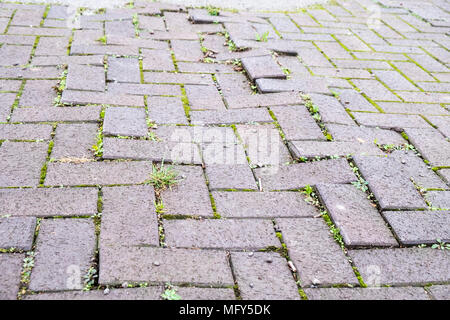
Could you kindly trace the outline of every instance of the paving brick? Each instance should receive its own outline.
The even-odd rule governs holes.
[[[415,114],[434,115],[445,115],[450,114],[438,104],[411,103],[391,102],[377,102],[377,105],[387,113]]]
[[[402,244],[407,245],[411,245],[436,243],[436,238],[446,242],[450,241],[450,233],[448,229],[450,222],[448,211],[388,211],[383,213],[387,221],[391,226]]]
[[[384,61],[366,60],[346,60],[337,59],[333,60],[334,64],[339,68],[358,69],[383,69],[388,70],[393,69],[391,65]],[[367,87],[370,88],[372,84],[368,84]]]
[[[36,56],[63,56],[67,55],[68,51],[69,42],[69,38],[53,37],[41,37],[36,48],[35,53]]]
[[[319,48],[326,56],[330,58],[347,59],[352,59],[352,57],[341,45],[337,43],[323,42],[318,42],[316,43]]]
[[[71,55],[87,55],[91,54],[98,55],[113,55],[134,56],[139,56],[139,48],[130,46],[118,45],[106,45],[84,44],[72,44],[71,49]]]
[[[442,103],[446,104],[450,103],[450,98],[448,94],[447,93],[429,92],[400,92],[400,91],[396,93],[406,102],[411,102],[434,103]]]
[[[219,145],[228,144],[236,145],[238,143],[236,135],[231,127],[214,127],[192,126],[161,126],[156,129],[155,134],[165,142],[181,142],[188,143],[193,142],[202,145],[207,145],[214,143]]]
[[[432,286],[427,288],[428,292],[429,290],[434,299],[439,300],[449,300],[450,298],[450,286],[448,285],[434,285]]]
[[[199,109],[211,110],[224,111],[226,110],[224,103],[220,94],[216,87],[212,86],[194,85],[185,85],[186,94],[190,105],[192,110]]]
[[[187,219],[185,220],[168,220],[164,221],[165,241],[169,247],[191,248],[234,249],[241,249],[252,250],[261,249],[270,246],[279,246],[280,243],[276,237],[272,221],[266,220],[235,220],[229,219],[225,220],[219,219],[197,220]]]
[[[359,124],[370,127],[377,127],[387,129],[398,129],[400,130],[406,128],[429,128],[430,126],[424,119],[417,115],[406,115],[390,114],[372,113],[368,113],[352,112],[355,119]]]
[[[127,94],[138,95],[157,96],[164,95],[162,96],[170,95],[181,96],[181,87],[177,85],[169,85],[147,84],[120,83],[108,83],[108,91],[112,93]]]
[[[31,46],[19,46],[7,45],[3,45],[0,49],[0,55],[2,56],[2,60],[0,63],[1,66],[11,66],[26,65],[29,59],[31,54],[32,48]]]
[[[260,107],[265,107],[282,105],[299,104],[301,100],[298,94],[289,92],[283,92],[281,93],[270,93],[262,95],[263,94],[250,94],[231,96],[226,97],[227,104],[229,109],[249,108]]]
[[[175,289],[177,293],[181,298],[181,300],[235,300],[236,298],[233,289],[229,288],[209,288],[183,287],[179,287]]]
[[[139,64],[139,60],[136,58],[118,58],[108,57],[108,65],[107,80],[117,82],[136,83],[141,83]]]
[[[94,157],[92,150],[91,152],[92,147],[96,142],[96,137],[98,130],[97,124],[59,124],[56,130],[54,141],[55,143],[51,154],[51,158],[58,159],[93,159]]]
[[[213,74],[218,73],[225,73],[232,74],[234,71],[233,66],[231,65],[215,63],[190,62],[177,62],[177,65],[180,72],[201,73],[209,73]]]
[[[373,77],[368,71],[360,69],[355,69],[335,68],[331,66],[327,67],[312,67],[310,68],[312,72],[314,75],[331,77],[344,78],[353,78],[372,79]]]
[[[69,163],[49,163],[48,166],[45,185],[66,185],[70,186],[87,185],[101,185],[124,184],[140,184],[147,180],[152,169],[150,162],[107,162],[103,162]]]
[[[0,139],[11,140],[46,140],[50,139],[52,130],[52,126],[44,124],[0,124]]]
[[[102,284],[120,284],[126,281],[145,281],[158,283],[162,284],[168,282],[174,285],[181,283],[189,283],[199,285],[233,285],[233,280],[226,256],[225,252],[221,251],[189,249],[154,248],[150,247],[119,247],[114,249],[102,250],[100,258],[100,275],[99,282]],[[123,259],[118,260],[116,256],[121,256]]]
[[[69,65],[69,69],[67,73],[67,80],[66,85],[67,89],[72,90],[78,90],[101,91],[105,91],[105,69],[102,67],[87,66],[79,65]]]
[[[296,192],[224,192],[214,191],[212,193],[218,213],[223,217],[228,218],[253,218],[294,217],[312,217],[318,214],[316,210],[312,205],[308,204],[300,194]]]
[[[160,72],[144,72],[144,78],[145,82],[152,83],[159,83],[182,84],[207,85],[214,85],[211,75],[203,74],[186,74],[182,73]],[[251,91],[249,87],[250,93]]]
[[[109,293],[105,294],[103,290],[79,291],[48,292],[23,296],[23,300],[159,300],[163,290],[163,286],[151,286],[143,288],[110,289]]]
[[[378,284],[395,285],[427,284],[444,282],[448,281],[449,275],[447,271],[450,264],[450,252],[447,250],[439,250],[428,248],[400,248],[398,249],[381,249],[359,250],[350,250],[349,254],[366,284],[373,286]],[[370,283],[371,279],[379,282]]]
[[[327,80],[319,78],[308,76],[304,76],[302,77],[294,78],[294,77],[288,80],[277,79],[261,78],[256,80],[256,84],[260,93],[265,93],[288,92],[295,91],[309,93],[329,93]]]
[[[363,42],[357,37],[354,35],[336,35],[336,37],[348,50],[353,51],[371,51],[371,49]]]
[[[305,157],[308,158],[312,158],[318,156],[322,157],[329,156],[365,155],[383,155],[383,152],[371,141],[365,143],[363,142],[334,142],[306,141],[290,141],[289,145],[296,159],[297,158]]]
[[[232,74],[221,74],[215,75],[220,88],[225,98],[227,98],[231,96],[250,95],[254,92],[251,90],[249,82],[245,75],[238,73],[234,73]]]
[[[265,56],[253,57],[247,57],[242,59],[242,64],[244,68],[249,76],[253,81],[260,78],[270,78],[285,79],[286,76],[279,66],[270,55]]]
[[[57,86],[57,82],[48,80],[28,80],[26,83],[19,102],[19,106],[42,107],[48,107],[52,106],[57,95],[54,87]]]
[[[153,97],[149,99],[149,118],[157,124],[188,124],[183,104],[180,98],[168,97]]]
[[[344,159],[338,159],[336,160],[328,160],[306,163],[302,163],[280,166],[275,174],[271,172],[264,174],[264,168],[258,168],[254,170],[257,178],[261,178],[262,182],[262,186],[264,190],[283,190],[298,189],[308,185],[314,185],[324,183],[347,183],[357,180],[350,169],[350,167]]]
[[[83,289],[83,276],[88,272],[94,253],[96,243],[94,224],[91,220],[85,219],[58,219],[56,220],[45,220],[41,221],[39,234],[36,247],[35,263],[31,277],[29,286],[32,291],[49,291],[73,289]]]
[[[109,138],[104,138],[103,143],[104,152],[102,157],[105,159],[122,159],[145,160],[149,160],[159,162],[167,162],[183,164],[202,164],[202,162],[199,149],[197,145],[189,142],[159,142],[144,140],[123,139]]]
[[[131,20],[124,20],[122,21],[106,21],[105,24],[105,33],[107,36],[110,35],[118,35],[126,37],[132,38],[135,36],[135,32],[134,27]]]
[[[401,100],[393,94],[381,84],[375,80],[364,80],[356,79],[352,82],[363,91],[362,92],[369,96],[373,100],[381,100],[396,101]]]
[[[209,185],[211,189],[249,189],[256,190],[256,185],[252,171],[247,164],[213,164],[206,166],[206,174],[209,181]]]
[[[314,104],[319,108],[319,112],[321,116],[321,120],[326,123],[336,123],[343,124],[354,125],[355,123],[336,98],[330,96],[319,94],[310,94],[309,96]]]
[[[101,106],[90,106],[86,107],[65,107],[27,108],[19,108],[15,109],[11,118],[11,122],[32,122],[75,121],[98,121],[100,117]]]
[[[169,50],[152,50],[142,49],[143,61],[143,70],[154,70],[171,71],[175,71],[174,62],[173,64],[172,57]]]
[[[303,63],[308,66],[313,67],[333,67],[332,65],[325,56],[320,53],[316,48],[311,48],[313,49],[306,49],[302,50],[299,52],[299,56]]]
[[[423,157],[429,161],[432,166],[446,166],[450,165],[450,144],[443,135],[434,129],[421,129],[407,128],[405,131],[411,143],[416,147]]]
[[[4,78],[25,79],[44,79],[57,78],[61,76],[61,71],[54,67],[25,68],[19,67],[0,67],[0,77]]]
[[[102,197],[103,202],[102,219],[100,235],[100,244],[101,248],[108,247],[113,247],[119,244],[126,247],[137,246],[159,246],[159,240],[157,217],[154,206],[155,198],[153,186],[128,186],[126,187],[106,187],[102,189],[103,194]]]
[[[383,70],[373,70],[373,73],[386,85],[391,89],[394,90],[418,91],[418,88],[415,86],[405,78],[399,73],[395,71]]]
[[[417,82],[417,85],[421,87],[424,91],[439,92],[450,92],[450,85],[449,83],[435,82]]]
[[[82,91],[68,90],[64,90],[61,100],[63,104],[79,105],[94,104],[115,105],[124,106],[130,106],[143,107],[145,106],[143,98],[138,96],[128,95],[115,94],[99,92]]]
[[[203,57],[203,53],[202,53],[199,41],[177,40],[172,40],[171,43],[174,54],[177,61],[200,61]]]
[[[285,135],[287,140],[324,140],[326,139],[319,127],[307,110],[305,106],[298,105],[296,106],[281,106],[269,108],[273,112]]]
[[[419,287],[376,287],[374,288],[318,288],[306,289],[304,290],[309,300],[428,300],[429,298],[424,289]]]
[[[410,62],[392,62],[395,66],[397,68],[405,75],[410,79],[413,81],[434,81],[434,79],[426,72],[415,64]]]
[[[207,216],[213,216],[212,208],[208,190],[202,168],[197,166],[173,166],[173,169],[177,174],[178,183],[170,189],[165,190],[161,192],[161,196],[164,206],[164,213],[170,215],[184,215]]]
[[[296,300],[300,299],[297,287],[290,271],[284,258],[275,253],[269,252],[266,253],[258,252],[250,254],[246,252],[232,252],[231,257],[234,272],[241,295],[243,300]]]
[[[326,224],[322,219],[307,218],[301,219],[286,219],[276,219],[277,226],[280,228],[291,259],[297,268],[301,284],[304,287],[310,286],[318,282],[322,285],[341,284],[354,284],[358,283],[351,266],[339,245],[334,241]]]
[[[21,86],[22,82],[23,81],[15,80],[0,80],[0,91],[9,91],[18,92]]]
[[[9,217],[5,218],[0,218],[0,248],[5,249],[13,248],[26,251],[31,249],[33,242],[34,233],[36,224],[36,219],[32,217]]]
[[[343,141],[358,142],[362,143],[369,144],[376,142],[382,145],[387,144],[396,145],[400,145],[406,142],[399,133],[391,130],[387,130],[378,128],[359,126],[350,126],[335,124],[327,124],[328,131],[332,136],[335,141]]]
[[[0,148],[0,187],[25,186],[34,186],[39,184],[42,166],[43,166],[46,159],[48,146],[48,143],[16,142],[11,142],[5,141]]]
[[[450,210],[450,191],[430,191],[426,193],[425,197],[427,201],[431,202],[432,206],[442,208],[449,208]]]
[[[42,7],[40,10],[36,10],[37,8],[34,10],[27,10],[19,9],[16,11],[14,16],[11,22],[12,25],[23,26],[34,27],[38,27],[43,17],[43,13]]]
[[[106,135],[117,135],[126,136],[143,137],[147,136],[148,132],[145,109],[141,108],[115,107],[108,107],[105,112],[105,115],[103,129],[103,133]]]
[[[0,93],[0,121],[2,122],[6,122],[11,112],[12,105],[13,105],[16,98],[16,94],[14,93]]]
[[[1,196],[0,199],[1,208],[0,215],[45,217],[54,216],[75,216],[94,215],[97,211],[97,189],[93,188],[75,188],[71,189],[65,188],[27,188],[23,189],[4,189],[0,191]]]
[[[20,285],[22,267],[22,263],[24,258],[24,254],[0,254],[0,265],[2,272],[0,275],[0,299],[5,300],[16,300]]]
[[[397,246],[397,242],[386,225],[383,219],[376,209],[367,199],[367,195],[352,185],[327,185],[323,184],[317,186],[318,193],[327,209],[332,220],[340,231],[344,242],[348,246]]]
[[[247,108],[241,110],[235,109],[223,111],[214,111],[210,110],[204,111],[194,111],[190,112],[191,120],[192,124],[200,125],[229,124],[236,124],[256,122],[274,122],[270,115],[268,111],[264,108]]]

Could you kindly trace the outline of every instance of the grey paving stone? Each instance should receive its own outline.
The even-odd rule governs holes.
[[[77,105],[95,104],[112,105],[127,106],[144,107],[145,105],[142,97],[130,95],[125,95],[108,93],[96,92],[84,91],[64,90],[61,100],[62,104]]]
[[[102,284],[120,284],[126,281],[145,281],[158,283],[162,284],[168,282],[174,285],[185,283],[190,283],[196,285],[234,285],[230,268],[224,251],[189,249],[157,248],[147,247],[118,247],[113,249],[103,250],[100,254],[100,271],[99,282]],[[123,258],[118,260],[116,256],[120,256]]]
[[[120,82],[133,83],[141,83],[139,64],[139,60],[136,58],[118,58],[108,57],[108,68],[107,77],[108,81]]]
[[[307,141],[290,141],[289,145],[296,159],[302,157],[311,158],[318,156],[322,157],[329,156],[363,155],[383,155],[383,152],[371,141],[367,143],[359,142],[335,142]]]
[[[336,98],[330,96],[319,94],[310,94],[309,96],[314,104],[319,108],[319,112],[321,116],[321,120],[325,123],[336,123],[341,124],[354,125],[355,123]]]
[[[450,191],[430,191],[426,193],[425,198],[433,205],[431,206],[442,208],[449,208],[450,210]]]
[[[350,126],[335,124],[327,124],[328,131],[332,136],[335,141],[350,141],[370,144],[376,142],[382,145],[387,144],[400,145],[406,142],[399,133],[394,131],[370,127],[358,126]]]
[[[264,107],[269,107],[281,105],[300,104],[301,100],[298,94],[289,92],[283,92],[281,93],[257,94],[247,94],[231,96],[227,96],[226,99],[228,106],[228,108],[233,109],[247,108]]]
[[[406,128],[429,128],[430,126],[424,119],[417,115],[406,115],[390,114],[374,113],[370,113],[352,112],[353,115],[358,123],[365,126],[373,127],[377,127],[385,129],[398,129],[400,130]]]
[[[112,55],[135,56],[139,56],[139,48],[137,47],[121,45],[108,45],[86,44],[75,44],[77,43],[71,45],[71,55]]]
[[[218,219],[198,220],[186,219],[184,220],[168,220],[164,221],[165,241],[169,247],[190,248],[230,249],[238,249],[255,250],[265,248],[271,246],[279,246],[280,244],[275,234],[272,221],[266,220],[248,220]]]
[[[220,74],[216,75],[217,82],[226,100],[229,97],[245,95],[250,95],[254,92],[251,89],[249,81],[244,74],[236,73],[231,74]]]
[[[173,62],[172,57],[169,50],[159,49],[161,50],[154,50],[142,49],[143,59],[143,70],[152,70],[171,71],[175,71],[174,63]],[[147,78],[146,81],[150,81]]]
[[[148,178],[151,171],[151,163],[142,161],[136,162],[105,162],[87,162],[78,164],[76,163],[49,163],[48,166],[45,184],[49,186],[54,185],[58,186],[63,185],[73,186],[84,185],[101,185],[124,184],[139,184],[145,182]]]
[[[33,241],[34,234],[36,223],[36,219],[32,217],[8,217],[4,218],[0,218],[0,248],[5,249],[13,248],[26,251],[31,249]]]
[[[446,282],[450,279],[447,271],[450,264],[450,252],[447,250],[440,250],[428,248],[399,248],[397,249],[380,249],[358,250],[349,250],[349,254],[366,284],[372,286],[380,284],[397,285],[425,284]]]
[[[208,73],[212,74],[219,73],[227,73],[232,74],[234,71],[233,66],[225,64],[213,63],[191,62],[177,62],[177,65],[180,72],[201,73]]]
[[[305,293],[309,300],[428,300],[429,298],[424,289],[420,287],[376,287],[374,288],[317,288],[305,289]]]
[[[48,143],[38,142],[40,143],[24,142],[13,142],[5,141],[0,148],[0,187],[25,186],[34,186],[39,184],[42,165],[43,167],[47,155]]]
[[[67,55],[68,52],[69,38],[53,37],[41,37],[36,48],[35,52],[35,56],[62,56]]]
[[[434,299],[441,300],[449,300],[450,298],[450,286],[448,285],[434,285],[432,286],[427,288],[431,293]]]
[[[188,74],[182,73],[160,72],[144,72],[144,81],[147,83],[159,83],[182,84],[207,85],[214,85],[211,75],[203,74]],[[249,87],[250,93],[251,91]]]
[[[276,219],[276,222],[282,233],[284,242],[287,246],[290,257],[297,268],[302,287],[310,286],[318,282],[322,285],[341,284],[354,284],[358,283],[351,266],[339,245],[334,241],[328,228],[323,219],[306,218],[302,219],[286,219]]]
[[[153,186],[127,186],[125,187],[106,187],[102,189],[103,194],[102,197],[103,202],[102,219],[100,234],[100,244],[101,248],[108,247],[113,247],[118,245],[130,247],[133,246],[147,246],[151,245],[155,246],[159,246],[158,222],[154,206],[155,198]]]
[[[149,99],[149,119],[153,121],[157,124],[188,124],[183,104],[180,98],[168,97],[153,97]]]
[[[418,91],[419,89],[410,82],[399,73],[395,71],[381,70],[373,70],[373,73],[383,82],[391,89],[394,90]]]
[[[27,188],[23,189],[4,189],[0,190],[1,197],[0,198],[0,215],[45,217],[56,216],[78,216],[93,215],[97,213],[97,204],[98,190],[95,188]]]
[[[135,36],[135,32],[134,27],[131,20],[125,20],[121,21],[106,21],[105,24],[105,31],[106,35],[119,35],[121,36],[133,38]]]
[[[279,106],[269,108],[273,112],[285,135],[287,140],[326,140],[318,125],[303,105],[298,105],[296,106]]]
[[[19,106],[38,107],[48,107],[52,106],[57,95],[54,87],[57,86],[57,82],[53,80],[28,80],[26,83],[19,102]]]
[[[408,114],[443,115],[448,115],[448,111],[447,111],[438,104],[411,103],[387,102],[377,102],[378,106],[383,109],[387,113],[401,113]]]
[[[270,78],[285,79],[286,76],[279,66],[270,55],[265,56],[253,57],[246,57],[241,59],[243,66],[252,81],[261,78]]]
[[[380,83],[378,81],[374,80],[355,79],[353,82],[354,84],[373,100],[401,101],[400,99],[393,94]]]
[[[397,246],[397,242],[386,225],[382,217],[371,203],[367,199],[367,195],[362,191],[351,185],[327,185],[323,184],[317,186],[318,193],[324,204],[327,208],[331,218],[342,235],[344,243],[348,246]]]
[[[181,300],[235,300],[236,298],[233,289],[229,288],[211,288],[189,287],[178,287],[176,290],[177,294],[181,297]]]
[[[332,43],[328,42],[317,42],[317,45],[322,52],[329,58],[348,59],[352,59],[352,57],[339,43],[335,42]]]
[[[160,300],[162,292],[164,291],[162,286],[151,286],[143,288],[110,289],[109,293],[105,294],[103,290],[79,291],[50,292],[28,295],[23,297],[24,300]]]
[[[98,91],[102,92],[105,91],[105,72],[103,67],[88,66],[80,65],[69,65],[69,67],[67,75],[66,88],[70,90],[81,90]]]
[[[234,252],[230,255],[234,271],[241,295],[243,300],[296,300],[300,299],[297,287],[287,264],[286,260],[276,253],[268,252],[257,252],[251,254],[247,252]]]
[[[0,121],[5,123],[10,115],[12,106],[13,105],[16,98],[16,94],[14,93],[0,93]]]
[[[449,211],[385,211],[383,214],[402,244],[407,245],[427,244],[436,243],[436,239],[440,239],[445,242],[450,242],[450,234],[448,226],[450,225]]]
[[[342,35],[338,34],[340,35],[336,35],[336,37],[348,50],[353,51],[371,51],[371,49],[363,42],[357,37],[354,35]]]
[[[112,160],[117,159],[150,160],[160,162],[184,164],[202,164],[202,160],[200,156],[200,151],[197,145],[189,142],[159,142],[144,140],[123,139],[109,138],[103,138],[103,158]]]
[[[206,174],[209,182],[209,186],[212,190],[217,189],[247,189],[256,190],[256,185],[254,177],[251,168],[246,164],[214,164],[206,166]]]
[[[194,111],[190,112],[192,124],[200,125],[229,124],[236,124],[256,122],[274,122],[266,108],[247,108],[241,110],[235,109],[223,111],[213,111],[209,110],[205,111]]]
[[[222,111],[226,110],[224,103],[220,94],[216,87],[212,86],[194,85],[185,85],[186,94],[190,105],[192,110],[199,109],[211,110]]]
[[[172,40],[171,43],[174,54],[177,61],[200,61],[203,57],[203,53],[202,53],[199,41],[177,40]]]
[[[15,109],[11,118],[11,122],[32,122],[75,121],[98,121],[100,117],[101,106],[90,106],[86,107],[65,107],[27,108],[19,108]]]
[[[92,146],[96,143],[96,137],[98,130],[98,125],[85,123],[83,124],[59,124],[56,130],[54,141],[55,143],[51,154],[51,158],[58,159],[93,159],[94,157],[92,150]]]
[[[21,86],[22,82],[23,81],[17,80],[0,80],[0,91],[9,91],[18,92]]]
[[[177,85],[169,85],[147,84],[120,83],[108,83],[108,91],[112,93],[138,95],[157,96],[161,95],[165,96],[168,95],[181,96],[181,87]]]
[[[405,75],[410,79],[413,81],[434,81],[433,77],[432,77],[426,72],[415,64],[410,62],[392,62],[395,66],[397,68]]]
[[[95,226],[91,219],[57,219],[55,220],[45,220],[41,221],[39,234],[36,247],[35,264],[31,275],[29,288],[34,291],[46,291],[83,289],[83,277],[88,271],[91,261],[93,257],[96,243],[95,236]]]
[[[178,173],[177,177],[178,183],[170,189],[167,189],[161,192],[161,196],[164,206],[164,214],[173,215],[213,216],[212,208],[208,190],[202,168],[197,166],[172,166],[173,170]]]
[[[184,143],[193,142],[202,145],[209,145],[213,143],[220,145],[227,144],[237,145],[238,141],[236,135],[231,127],[217,127],[195,126],[160,126],[154,131],[158,138],[165,142],[186,142]]]
[[[298,55],[304,64],[311,67],[333,67],[332,65],[325,56],[320,53],[316,48],[311,48],[313,49],[305,49],[300,51]]]
[[[105,112],[105,115],[103,129],[103,133],[106,135],[119,135],[124,136],[143,137],[147,136],[148,132],[145,109],[141,108],[117,107],[108,107]]]
[[[29,59],[31,54],[32,48],[31,46],[23,46],[3,45],[0,49],[0,55],[2,56],[2,60],[0,63],[1,66],[21,66],[26,65]]]
[[[262,93],[291,92],[292,91],[310,93],[329,93],[328,84],[326,80],[321,78],[309,76],[304,76],[302,77],[292,78],[288,80],[275,79],[265,78],[260,78],[255,81],[259,91]]]
[[[0,299],[5,300],[16,300],[20,285],[22,266],[24,255],[22,254],[0,254],[0,265],[2,272],[0,275]]]
[[[47,140],[51,138],[52,126],[45,124],[0,124],[0,139],[11,140]]]
[[[302,195],[296,192],[229,192],[213,191],[212,193],[218,213],[223,217],[228,218],[253,218],[296,217],[312,217],[318,214],[316,209],[305,201]]]
[[[450,142],[442,135],[437,130],[433,129],[421,129],[407,128],[405,131],[411,143],[416,147],[423,157],[429,161],[432,166],[446,166],[450,165]]]
[[[348,183],[356,180],[356,179],[347,162],[343,159],[338,159],[336,160],[325,160],[314,162],[302,163],[280,166],[276,172],[271,172],[265,173],[264,168],[258,168],[254,170],[257,178],[261,178],[263,190],[283,190],[298,189],[308,185],[314,185],[324,183]]]

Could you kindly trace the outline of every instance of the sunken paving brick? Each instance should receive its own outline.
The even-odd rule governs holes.
[[[250,167],[246,164],[214,164],[210,165],[206,165],[206,175],[208,179],[210,188],[213,189],[249,189],[256,190],[257,188],[254,176]]]
[[[162,191],[161,194],[162,201],[164,205],[164,214],[173,215],[178,215],[213,216],[213,212],[206,182],[202,168],[198,166],[173,166],[172,170],[177,173],[176,184],[170,188]]]
[[[334,240],[327,225],[323,219],[319,218],[309,218],[297,219],[281,218],[276,220],[277,225],[280,229],[285,243],[288,249],[289,255],[298,270],[301,285],[305,287],[313,285],[350,284],[357,284],[358,281],[347,258],[341,248]]]
[[[252,81],[261,78],[272,78],[285,79],[286,76],[279,65],[275,61],[269,54],[265,56],[251,57],[246,57],[241,59],[243,66]]]
[[[425,290],[420,287],[376,287],[372,288],[309,288],[304,290],[308,300],[428,300],[430,299]]]
[[[59,124],[56,130],[54,141],[54,148],[53,146],[51,157],[55,159],[93,159],[94,157],[92,150],[92,146],[96,143],[96,137],[98,130],[98,126],[95,124]]]
[[[117,107],[110,107],[106,109],[103,130],[104,135],[112,135],[129,136],[140,137],[147,136],[148,130],[146,120],[146,116],[145,109],[141,108]]]
[[[131,282],[140,282],[145,281],[162,284],[169,282],[174,285],[185,283],[189,283],[199,285],[230,286],[234,285],[230,267],[226,255],[225,251],[189,249],[159,248],[145,247],[116,247],[100,251],[100,267],[99,284],[121,284],[126,281]],[[122,259],[116,259],[119,255]]]
[[[297,287],[287,264],[286,260],[276,253],[270,252],[232,252],[231,259],[238,286],[243,300],[296,300],[300,299]]]
[[[279,242],[275,235],[272,222],[268,220],[235,220],[229,219],[225,220],[213,219],[197,221],[199,220],[186,220],[170,220],[164,221],[165,239],[166,244],[171,247],[190,248],[239,249],[259,249],[271,246],[278,246]]]
[[[37,242],[37,247],[34,266],[30,281],[30,289],[34,291],[78,290],[83,288],[83,276],[88,272],[94,253],[96,241],[95,236],[95,227],[93,221],[89,219],[55,219],[55,220],[43,220],[40,225],[40,230]]]
[[[40,181],[41,169],[46,159],[48,148],[48,143],[38,142],[39,143],[27,142],[11,142],[5,141],[0,148],[0,187],[27,186],[37,186]]]
[[[139,184],[144,182],[148,179],[152,169],[151,162],[142,161],[132,162],[105,162],[65,163],[49,163],[46,176],[45,185],[52,186],[58,186],[65,185],[69,186],[90,185],[103,185],[126,184]]]
[[[0,189],[0,215],[5,216],[34,216],[39,217],[62,216],[80,216],[93,215],[97,213],[97,206],[98,190],[95,188],[26,188],[22,189]]]
[[[273,170],[268,171],[263,168],[254,169],[256,177],[261,179],[262,183],[262,188],[267,191],[272,190],[283,190],[298,189],[308,185],[313,185],[325,183],[349,183],[356,180],[356,178],[347,162],[343,159],[338,159],[334,160],[325,160],[314,162],[285,165],[280,166]]]
[[[159,245],[159,239],[157,218],[154,206],[155,197],[153,186],[127,186],[125,187],[106,187],[102,189],[102,198],[103,202],[102,219],[100,235],[100,244],[102,248],[106,246],[114,246],[118,244],[125,246]]]
[[[296,158],[304,157],[309,158],[315,157],[336,156],[359,155],[381,155],[384,153],[372,142],[368,143],[352,142],[330,142],[308,141],[290,141],[290,147]]]
[[[297,192],[217,192],[212,193],[218,213],[225,218],[263,218],[286,217],[312,217],[318,214],[317,210],[311,205],[306,202],[301,194]]]
[[[0,248],[4,249],[13,248],[21,250],[31,250],[35,229],[36,223],[36,219],[32,217],[7,217],[5,218],[0,218]]]
[[[106,294],[103,290],[79,291],[50,292],[28,295],[24,296],[22,300],[161,300],[161,295],[164,291],[163,286],[148,286],[150,287],[140,288],[112,289]]]
[[[5,300],[16,300],[17,296],[20,286],[22,267],[24,256],[23,254],[0,254],[0,267],[2,271],[0,275],[0,299]]]
[[[348,246],[396,246],[397,242],[386,225],[383,219],[374,206],[369,201],[366,194],[352,185],[318,185],[317,188],[320,197],[327,208],[330,216],[336,226],[340,230],[344,243]]]
[[[405,245],[412,245],[436,243],[436,239],[440,239],[445,242],[450,242],[450,218],[449,211],[387,211],[382,213],[397,236],[400,242]]]
[[[397,249],[380,249],[358,250],[350,250],[349,254],[362,277],[365,283],[370,286],[381,285],[403,285],[424,284],[448,282],[450,276],[448,272],[450,264],[450,252],[447,250],[440,250],[428,248],[399,248]]]

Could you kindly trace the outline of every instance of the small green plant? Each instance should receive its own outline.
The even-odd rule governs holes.
[[[214,16],[219,16],[220,12],[219,9],[211,6],[209,6],[205,9],[207,9],[209,15]]]
[[[107,40],[106,35],[103,35],[103,36],[97,39],[97,41],[101,42],[102,44],[106,44],[107,42]]]
[[[92,148],[93,151],[95,156],[100,158],[103,154],[103,134],[101,128],[97,134],[96,140],[96,144],[93,145]]]
[[[269,31],[264,32],[261,36],[259,33],[257,33],[255,35],[255,40],[259,42],[267,42],[268,40],[269,35]]]
[[[86,275],[83,276],[84,282],[84,286],[83,290],[86,291],[87,291],[91,290],[95,283],[95,279],[98,277],[97,272],[97,270],[93,267],[91,267],[88,271]]]
[[[168,284],[167,282],[165,292],[160,296],[165,300],[181,300],[181,297],[176,293],[176,289],[169,283]]]
[[[155,189],[159,190],[163,190],[168,187],[169,189],[178,182],[177,178],[178,174],[173,168],[173,166],[165,166],[163,160],[159,167],[155,165],[152,166],[152,172],[149,179],[146,183],[153,185]]]
[[[432,248],[435,249],[446,250],[450,250],[450,244],[446,243],[440,239],[436,239],[436,241],[437,243],[432,245]]]

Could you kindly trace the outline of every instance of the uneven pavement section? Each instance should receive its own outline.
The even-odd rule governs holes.
[[[254,12],[204,9],[162,2],[134,1],[125,6],[78,10],[73,3],[47,5],[40,3],[0,2],[0,270],[0,299],[161,299],[169,282],[183,299],[444,299],[449,297],[450,187],[449,139],[450,135],[449,8],[442,1],[336,0],[293,12],[282,11],[281,3],[273,2],[277,12]]]

